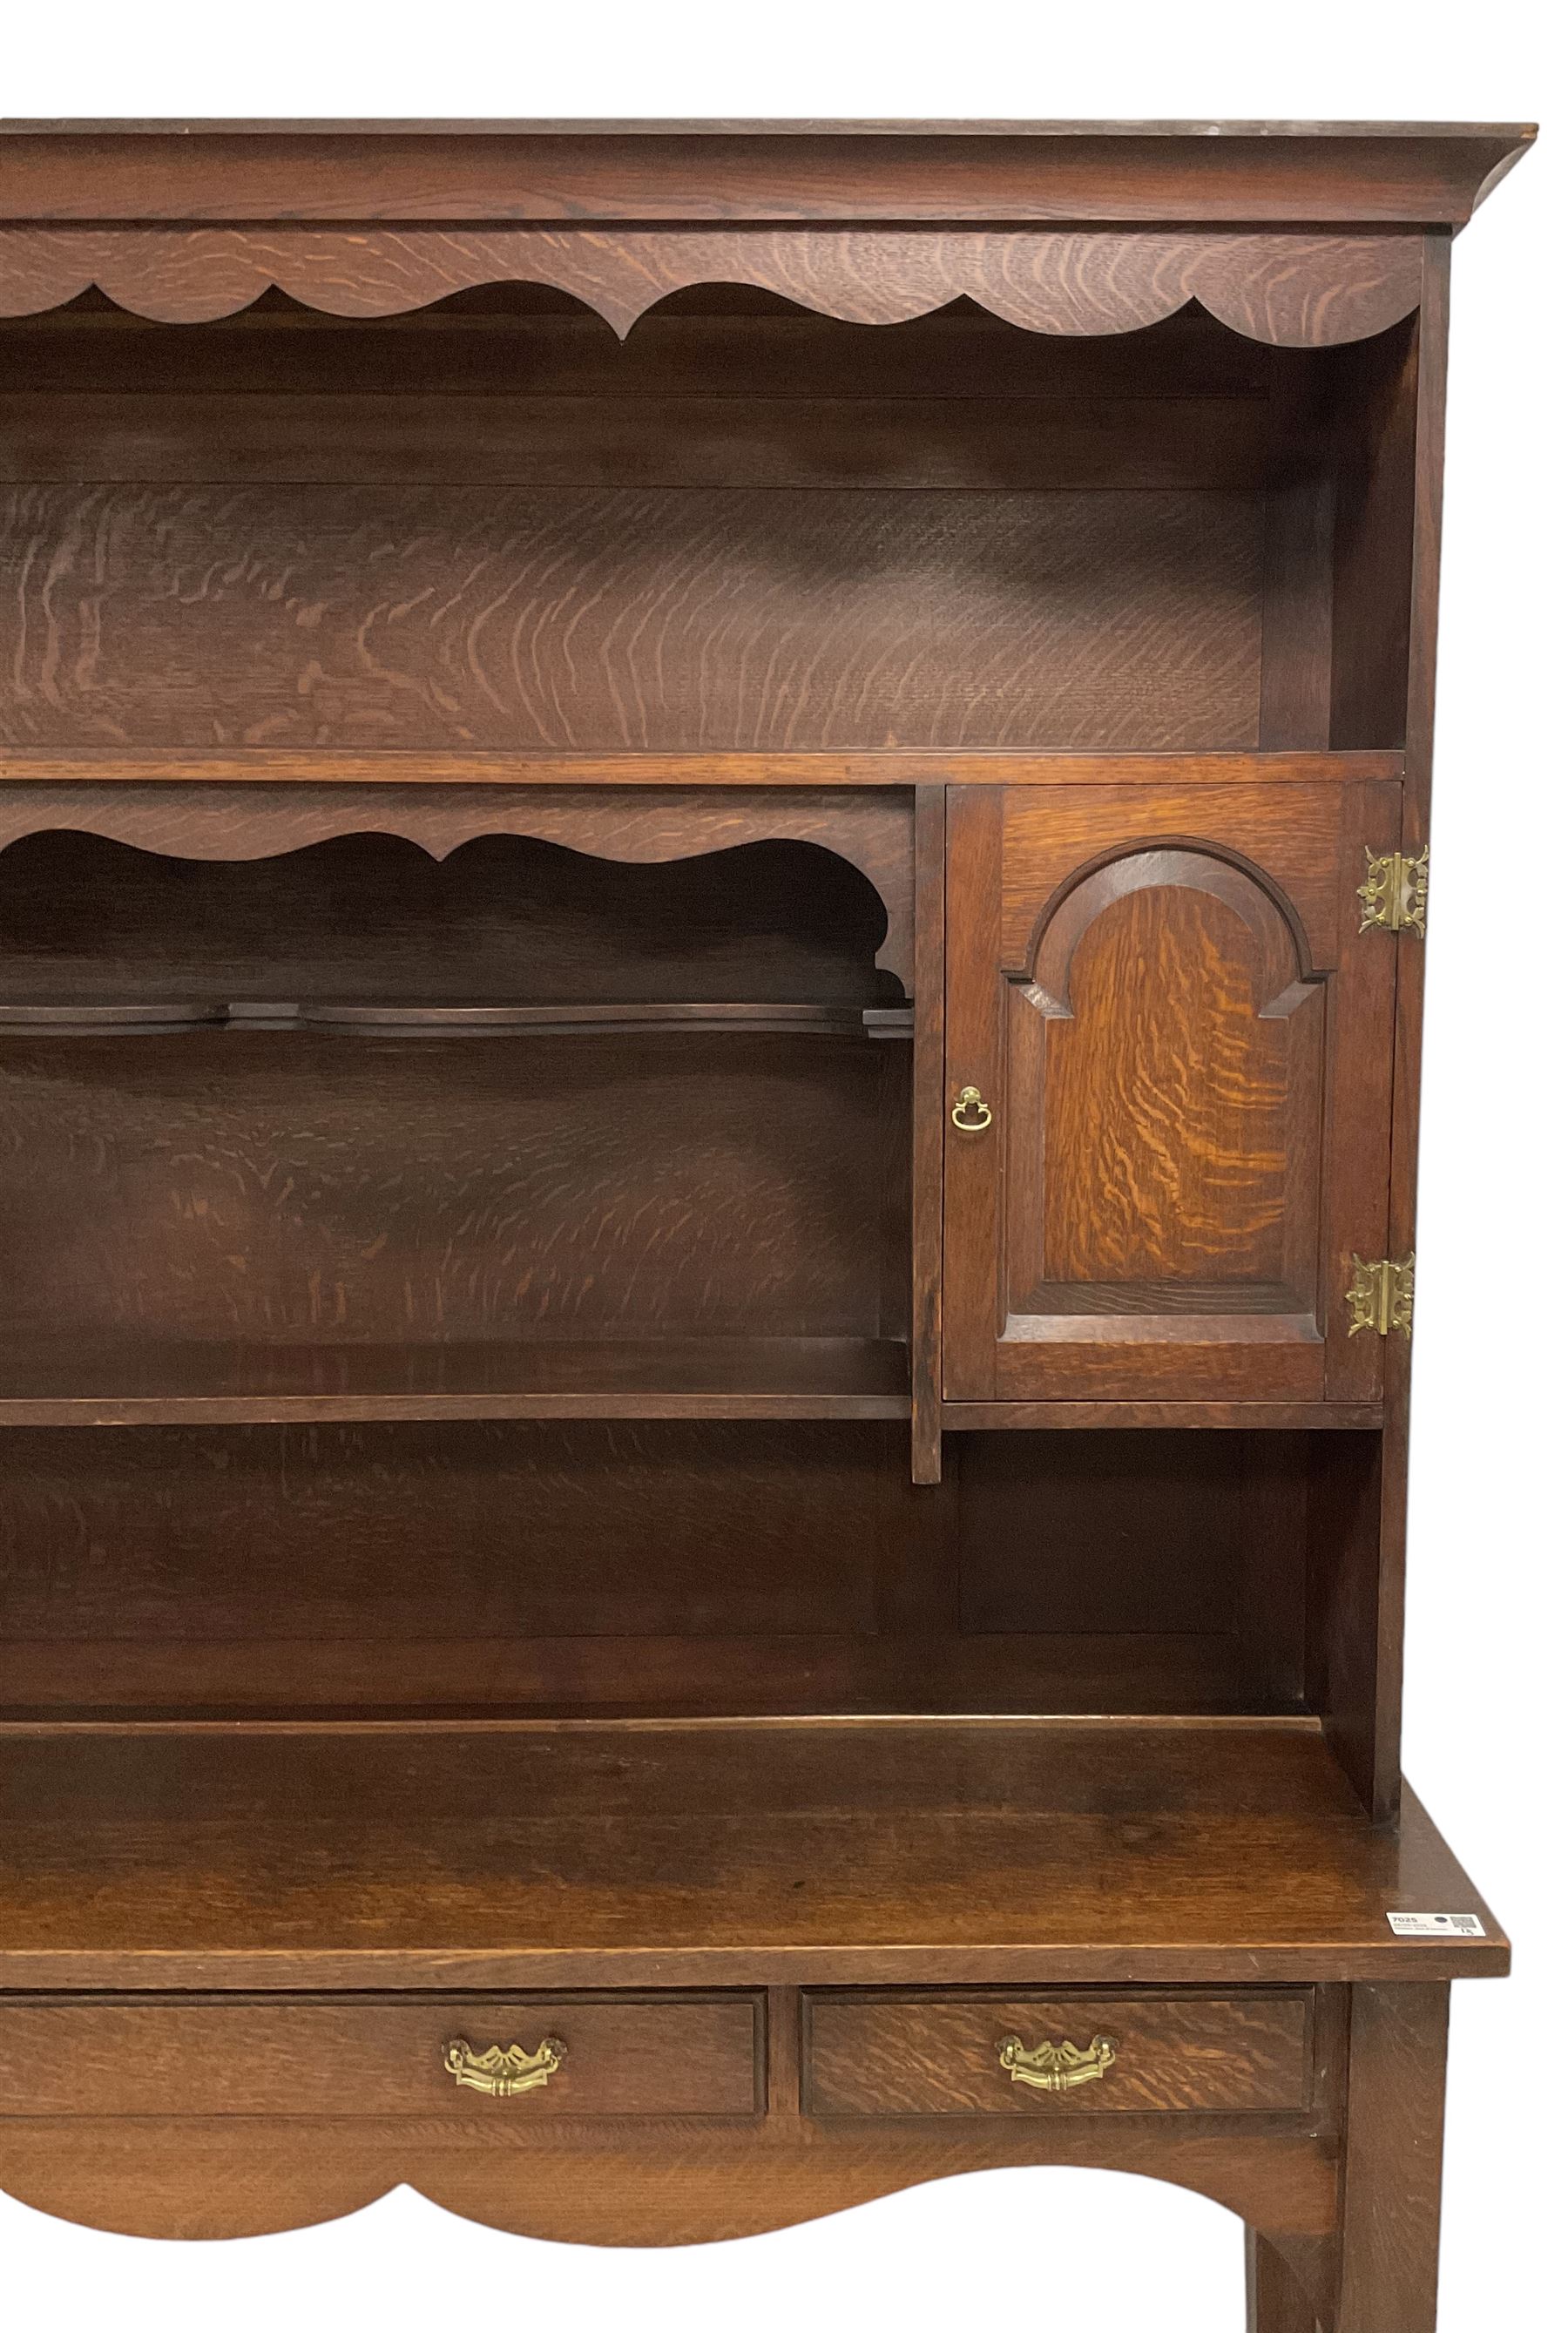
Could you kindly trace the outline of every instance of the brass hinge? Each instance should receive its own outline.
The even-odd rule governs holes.
[[[1429,875],[1429,847],[1408,858],[1399,851],[1380,856],[1366,849],[1367,875],[1357,894],[1363,906],[1360,930],[1412,931],[1418,937],[1425,937]]]
[[[1412,1333],[1415,1256],[1413,1253],[1402,1262],[1385,1260],[1369,1263],[1353,1254],[1353,1280],[1344,1297],[1352,1311],[1350,1336],[1370,1328],[1380,1336],[1398,1333],[1409,1339]]]

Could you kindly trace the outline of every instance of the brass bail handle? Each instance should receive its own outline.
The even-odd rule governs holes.
[[[997,2045],[999,2065],[1011,2082],[1057,2095],[1102,2079],[1118,2057],[1116,2045],[1108,2036],[1095,2035],[1085,2049],[1066,2041],[1044,2041],[1031,2050],[1016,2034],[1008,2036]]]
[[[952,1123],[959,1132],[974,1134],[982,1132],[992,1124],[993,1110],[975,1085],[966,1085],[961,1090],[951,1113]]]
[[[544,2040],[534,2052],[524,2051],[520,2044],[495,2045],[479,2053],[465,2040],[454,2040],[444,2051],[443,2067],[459,2088],[472,2089],[484,2095],[505,2098],[544,2088],[561,2067],[566,2054],[566,2043],[553,2037]]]

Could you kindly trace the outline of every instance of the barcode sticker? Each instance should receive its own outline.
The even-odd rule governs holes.
[[[1485,1924],[1474,1914],[1414,1913],[1391,1912],[1387,1915],[1390,1928],[1397,1936],[1436,1938],[1453,1936],[1481,1937],[1486,1935]]]

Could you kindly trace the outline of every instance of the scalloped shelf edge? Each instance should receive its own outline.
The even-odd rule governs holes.
[[[640,316],[673,293],[703,284],[745,284],[850,323],[908,322],[963,297],[1029,331],[1092,336],[1145,329],[1196,302],[1233,331],[1275,346],[1323,347],[1373,337],[1421,305],[1426,238],[1420,233],[1074,232],[928,228],[662,230],[190,227],[55,227],[0,226],[0,315],[17,319],[59,308],[93,287],[121,307],[153,322],[215,322],[237,313],[274,289],[322,313],[363,321],[414,312],[457,292],[513,281],[551,287],[582,302],[624,338]]]

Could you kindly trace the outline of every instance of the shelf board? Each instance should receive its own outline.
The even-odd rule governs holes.
[[[0,1426],[22,1426],[558,1418],[907,1419],[910,1412],[908,1348],[891,1340],[838,1338],[738,1338],[717,1336],[634,1339],[498,1341],[442,1346],[128,1344],[97,1349],[72,1341],[29,1349],[12,1338],[0,1362]]]
[[[465,1987],[627,1984],[1343,1982],[1505,1973],[1507,1943],[1419,1805],[1398,1833],[1368,1820],[1313,1720],[958,1720],[697,1722],[0,1726],[0,1986],[93,1989]],[[1395,1938],[1386,1915],[1397,1909],[1479,1913],[1486,1936],[1427,1942]]]
[[[1258,751],[1230,749],[1128,752],[1121,749],[1031,751],[890,747],[836,751],[501,751],[266,747],[149,751],[104,746],[72,751],[11,746],[0,751],[0,782],[135,783],[153,782],[476,785],[853,787],[1000,782],[1014,784],[1296,782],[1303,779],[1348,782],[1401,778],[1406,765],[1402,750],[1323,748]]]
[[[327,1003],[66,1001],[0,1003],[0,1036],[164,1034],[216,1029],[226,1032],[282,1032],[388,1037],[628,1033],[824,1035],[899,1039],[913,1036],[913,1008],[803,1003],[649,1002],[496,1003]]]

